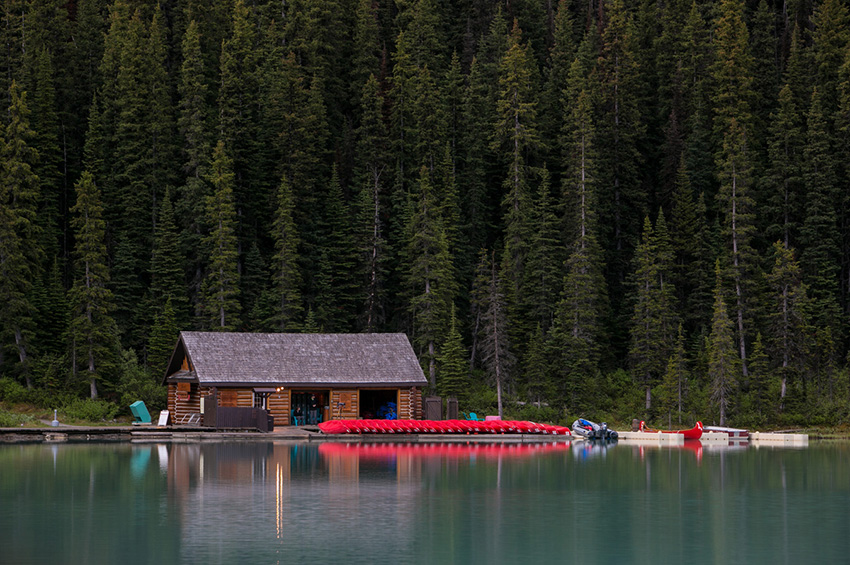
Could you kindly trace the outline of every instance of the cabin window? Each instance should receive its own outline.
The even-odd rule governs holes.
[[[253,408],[267,409],[267,400],[268,394],[254,392],[253,397]]]

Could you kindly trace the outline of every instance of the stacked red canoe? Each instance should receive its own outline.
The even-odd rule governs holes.
[[[367,419],[365,420],[332,420],[320,423],[319,427],[321,431],[327,434],[362,434],[366,433],[379,434],[529,434],[572,435],[568,427],[524,421],[511,421],[495,420],[485,421],[451,420],[436,421],[430,420],[387,420]]]

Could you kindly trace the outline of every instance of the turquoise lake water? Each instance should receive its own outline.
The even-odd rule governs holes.
[[[0,564],[53,564],[284,563],[318,565],[329,563],[454,563],[473,564],[546,563],[622,563],[791,564],[850,563],[850,443],[812,443],[808,448],[702,447],[697,441],[679,449],[638,446],[623,442],[606,447],[586,444],[505,445],[288,443],[250,442],[147,444],[33,444],[0,446]]]

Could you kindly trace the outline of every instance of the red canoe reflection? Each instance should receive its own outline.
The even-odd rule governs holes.
[[[410,444],[388,444],[336,443],[329,442],[319,445],[319,453],[324,456],[333,457],[356,457],[362,460],[385,460],[400,457],[425,458],[464,459],[475,457],[523,457],[554,452],[566,452],[570,450],[570,442],[523,444],[430,444],[426,443]]]

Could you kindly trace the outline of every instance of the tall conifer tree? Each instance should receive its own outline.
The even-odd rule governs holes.
[[[71,335],[74,358],[83,365],[89,384],[91,398],[96,399],[99,394],[98,385],[103,383],[114,355],[114,344],[117,334],[117,328],[110,314],[113,296],[108,287],[109,277],[105,237],[106,227],[99,191],[90,172],[84,172],[75,187],[77,200],[71,210],[73,214],[71,224],[75,234],[75,272],[74,283],[69,294],[69,301],[72,308]]]
[[[800,234],[803,245],[800,260],[810,290],[810,294],[814,307],[813,313],[817,326],[830,327],[834,335],[839,335],[838,274],[839,265],[838,258],[839,243],[838,222],[835,203],[840,199],[837,184],[837,165],[831,145],[832,137],[828,129],[820,91],[817,87],[813,93],[811,108],[808,117],[808,131],[804,153],[805,163],[803,176],[806,189],[805,212]]]
[[[590,406],[590,382],[598,373],[603,343],[602,321],[607,307],[607,296],[603,273],[603,263],[597,237],[597,173],[595,161],[595,135],[589,96],[586,90],[580,90],[570,121],[564,128],[566,135],[567,171],[563,182],[567,209],[571,211],[569,239],[570,245],[562,294],[555,313],[552,333],[558,393],[566,400],[568,409],[574,411]]]
[[[447,330],[449,324],[450,306],[454,298],[455,282],[452,278],[452,260],[448,247],[444,227],[427,168],[423,166],[420,173],[420,179],[413,200],[413,209],[407,228],[407,258],[409,262],[406,277],[406,289],[410,311],[413,321],[413,341],[419,350],[420,360],[427,369],[430,387],[436,387],[436,350]]]
[[[183,267],[183,259],[178,248],[178,234],[175,222],[170,193],[167,189],[160,205],[158,221],[156,225],[151,264],[151,279],[150,294],[152,302],[152,306],[157,313],[161,313],[166,303],[170,301],[172,310],[171,318],[178,327],[187,328],[189,323],[189,305]]]
[[[389,177],[388,140],[382,113],[383,99],[379,91],[379,85],[374,75],[370,75],[363,88],[361,102],[361,123],[358,132],[357,155],[357,173],[358,193],[354,203],[357,221],[356,243],[360,252],[359,271],[361,276],[364,301],[361,309],[359,326],[365,331],[374,331],[384,322],[386,314],[386,298],[385,294],[387,250],[385,230],[386,184]]]
[[[273,314],[270,322],[277,331],[293,331],[299,327],[302,313],[301,288],[302,277],[298,262],[298,248],[300,241],[294,217],[295,204],[292,192],[286,177],[282,178],[278,191],[277,198],[277,207],[274,219],[272,235],[275,251],[272,261],[272,279],[271,292],[274,298]]]
[[[802,121],[790,87],[787,83],[779,92],[777,111],[771,115],[770,136],[768,143],[768,154],[769,160],[765,178],[762,183],[764,217],[762,218],[764,235],[769,240],[781,240],[786,248],[795,246],[799,239],[799,229],[802,222],[800,206],[803,198],[802,169],[805,142],[802,129]]]
[[[443,342],[438,360],[438,389],[442,396],[458,398],[459,402],[463,400],[468,389],[468,367],[461,335],[458,326],[458,321],[454,304],[452,304],[451,310],[449,330]]]
[[[715,268],[716,276],[714,309],[711,333],[708,340],[708,354],[709,358],[708,373],[710,380],[710,388],[712,401],[719,411],[719,426],[725,426],[728,413],[732,404],[733,394],[736,386],[740,360],[735,352],[733,323],[728,316],[725,301],[723,295],[723,288],[720,265],[718,260]]]
[[[17,83],[13,81],[10,88],[11,104],[8,108],[9,121],[2,136],[0,150],[0,234],[0,311],[2,318],[3,342],[11,341],[17,354],[21,372],[24,376],[28,389],[32,387],[29,370],[34,309],[30,295],[33,279],[41,277],[42,246],[39,235],[41,230],[37,220],[37,208],[40,198],[39,179],[34,172],[39,156],[37,150],[31,146],[36,134],[29,127],[29,109],[26,103],[26,93],[20,90]]]
[[[532,223],[533,203],[530,186],[530,161],[540,144],[537,121],[537,103],[535,93],[535,78],[536,70],[530,46],[522,41],[522,33],[516,20],[509,38],[509,47],[501,61],[499,79],[499,95],[496,107],[497,120],[492,149],[502,154],[507,171],[503,185],[504,194],[502,202],[505,229],[502,277],[504,281],[512,340],[516,346],[520,346],[519,340],[532,329],[525,326],[519,303],[522,298],[525,266],[533,227]]]
[[[808,301],[806,288],[803,283],[799,263],[795,260],[793,248],[787,248],[780,241],[773,244],[774,263],[767,279],[771,299],[769,313],[767,319],[767,348],[780,380],[779,402],[781,410],[790,385],[798,382],[803,375],[808,345],[807,334],[812,331],[808,326]]]
[[[236,209],[234,201],[233,188],[235,183],[231,160],[228,156],[223,141],[219,141],[214,151],[208,181],[213,186],[213,192],[206,200],[205,222],[209,231],[203,240],[209,260],[203,283],[201,301],[199,305],[200,315],[204,326],[215,331],[233,331],[239,327],[240,319],[238,256],[236,231]]]
[[[482,254],[481,272],[483,276],[483,284],[480,288],[479,306],[481,318],[480,329],[481,334],[479,347],[481,352],[481,360],[490,381],[495,385],[497,397],[497,409],[501,419],[503,412],[503,397],[512,367],[516,360],[511,351],[510,339],[507,328],[507,313],[506,302],[495,254],[491,252],[490,257],[486,252]]]

